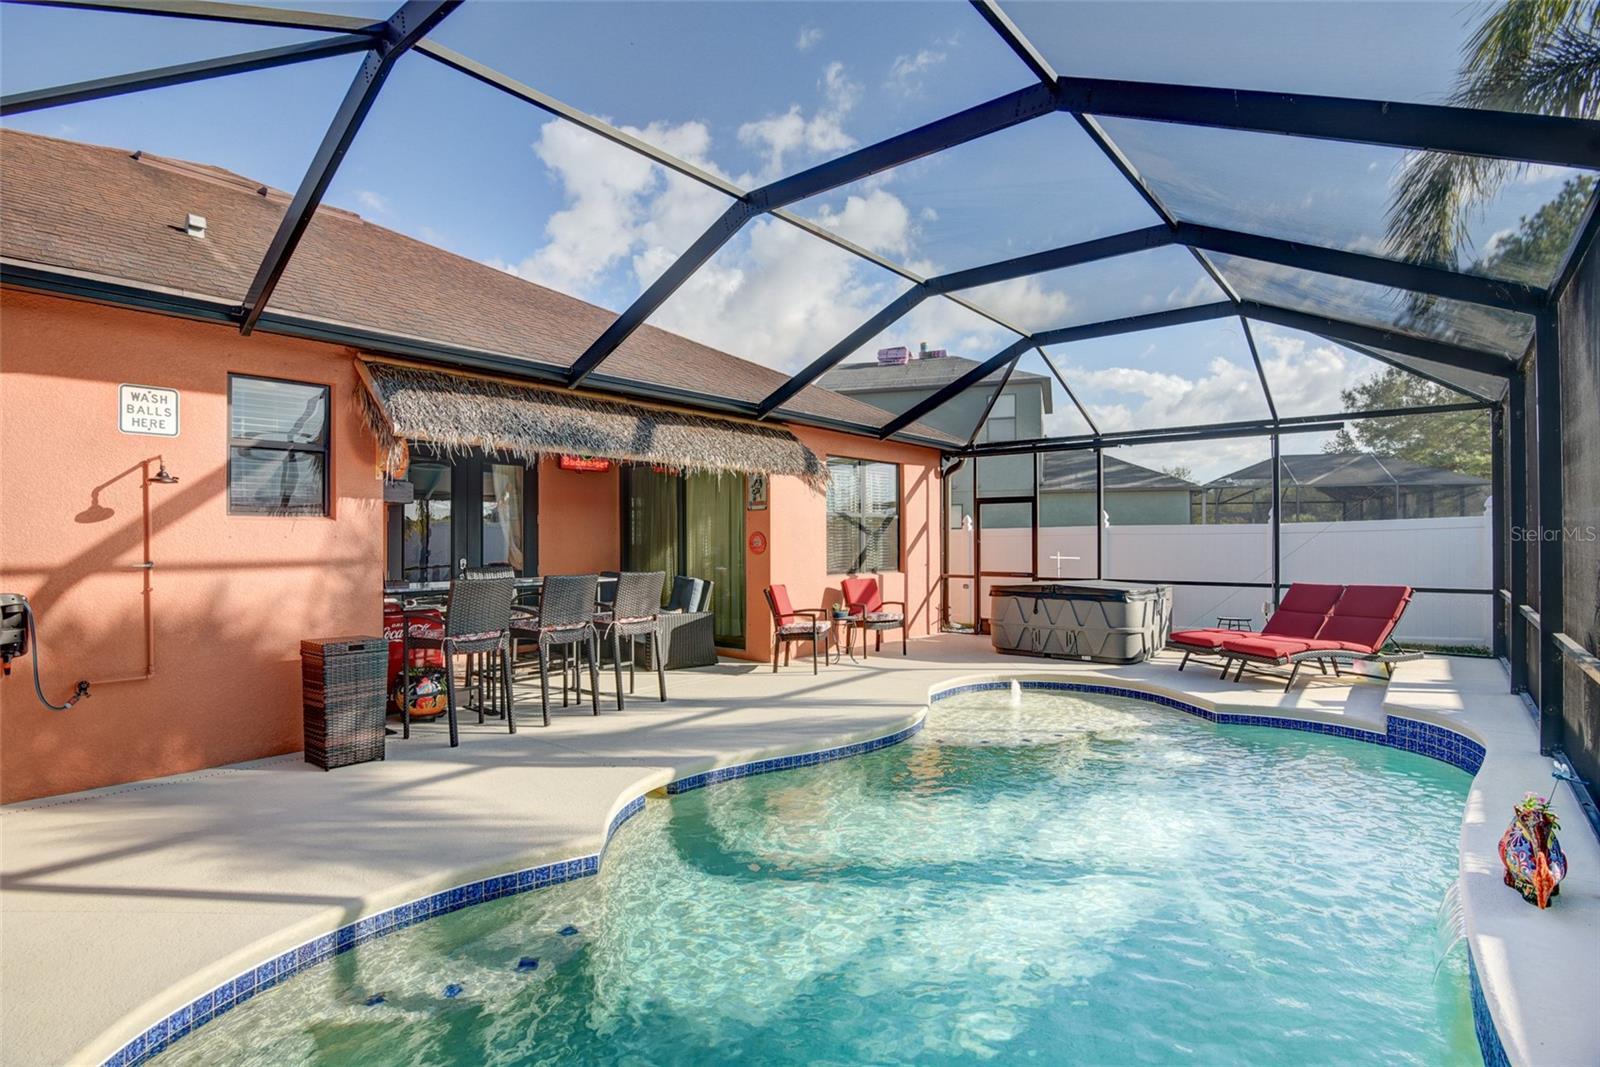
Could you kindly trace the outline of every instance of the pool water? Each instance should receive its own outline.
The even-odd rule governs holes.
[[[172,1046],[160,1064],[695,1064],[735,1060],[773,1064],[907,1063],[1479,1064],[1461,948],[1439,961],[1438,906],[1454,877],[1467,774],[1416,754],[1298,732],[1213,725],[1169,709],[1123,698],[1031,690],[1013,707],[1006,692],[965,693],[935,704],[921,735],[864,757],[722,784],[649,804],[616,834],[598,876],[469,908],[370,943],[284,983]]]

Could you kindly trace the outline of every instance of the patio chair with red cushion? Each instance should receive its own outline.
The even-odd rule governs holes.
[[[824,618],[820,609],[793,609],[785,585],[774,585],[764,588],[764,595],[774,620],[773,671],[777,672],[779,648],[783,649],[784,664],[788,666],[791,644],[797,641],[811,642],[814,674],[818,672],[817,648],[826,641],[832,624]]]
[[[1278,607],[1261,631],[1253,632],[1216,628],[1205,628],[1173,632],[1167,642],[1183,650],[1185,654],[1178,670],[1184,669],[1191,655],[1198,653],[1224,655],[1224,642],[1230,638],[1279,637],[1308,639],[1315,638],[1344,591],[1343,585],[1298,583],[1291,585]],[[1231,666],[1230,662],[1223,667],[1224,678]]]
[[[1313,638],[1266,635],[1238,635],[1222,640],[1222,655],[1240,662],[1234,678],[1238,682],[1246,666],[1292,667],[1284,691],[1292,686],[1301,663],[1318,661],[1325,673],[1330,663],[1336,676],[1340,661],[1380,663],[1389,675],[1395,663],[1421,659],[1421,652],[1383,651],[1412,596],[1411,587],[1349,585]]]
[[[866,658],[866,631],[873,631],[875,635],[875,647],[881,652],[881,635],[884,630],[900,629],[902,634],[902,655],[907,655],[906,606],[904,601],[883,601],[877,578],[845,578],[841,583],[843,599],[851,615],[861,617],[858,625],[863,631],[863,658]],[[889,607],[898,607],[900,611],[889,611]]]

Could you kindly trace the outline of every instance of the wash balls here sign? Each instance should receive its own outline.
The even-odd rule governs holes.
[[[175,390],[123,383],[119,388],[118,427],[122,433],[131,434],[176,437],[179,432],[179,393]]]

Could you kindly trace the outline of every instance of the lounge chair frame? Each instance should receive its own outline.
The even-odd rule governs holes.
[[[1255,657],[1237,653],[1225,653],[1221,676],[1225,680],[1230,669],[1234,669],[1234,681],[1238,682],[1247,666],[1258,673],[1266,673],[1269,669],[1290,666],[1290,671],[1283,691],[1288,692],[1296,679],[1300,667],[1309,662],[1318,662],[1323,674],[1328,674],[1328,666],[1332,665],[1334,677],[1341,677],[1339,665],[1342,660],[1349,665],[1365,662],[1376,663],[1383,667],[1387,677],[1392,677],[1394,664],[1421,660],[1425,654],[1421,652],[1405,650],[1396,645],[1394,652],[1365,653],[1353,650],[1340,650],[1314,649],[1280,658]]]

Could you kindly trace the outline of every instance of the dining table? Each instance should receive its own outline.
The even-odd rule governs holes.
[[[383,588],[384,597],[400,600],[407,606],[426,606],[432,604],[443,604],[447,599],[452,582],[448,580],[385,582]],[[520,576],[515,578],[516,599],[519,604],[536,599],[542,590],[544,576]],[[616,582],[615,577],[601,576],[599,580],[602,587]]]

